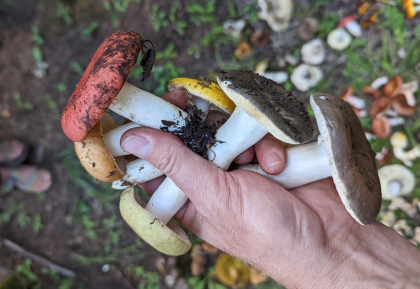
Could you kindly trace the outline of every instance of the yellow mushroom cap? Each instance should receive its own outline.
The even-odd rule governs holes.
[[[114,158],[107,148],[103,139],[103,135],[109,131],[117,127],[112,117],[106,112],[82,141],[75,142],[75,151],[82,165],[90,175],[99,180],[105,182],[112,182],[120,179],[123,177],[124,173],[122,169],[124,162],[124,157],[120,157]]]
[[[173,78],[168,84],[168,89],[171,91],[177,89],[185,89],[189,93],[193,95],[201,98],[213,104],[229,114],[231,114],[235,108],[235,104],[230,99],[224,92],[217,83],[211,81],[205,80],[201,80],[189,78]]]
[[[224,284],[229,286],[244,287],[250,280],[250,269],[247,264],[240,260],[236,259],[230,255],[226,253],[222,253],[216,261],[215,268],[215,276],[218,280]]]
[[[156,218],[142,207],[139,203],[139,199],[132,186],[122,192],[120,203],[120,211],[122,216],[129,226],[146,242],[157,250],[165,254],[175,256],[181,255],[187,252],[191,248],[191,244],[185,232],[178,226],[171,223],[167,225],[163,224],[160,220]]]

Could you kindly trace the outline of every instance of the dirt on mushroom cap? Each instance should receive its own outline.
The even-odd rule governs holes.
[[[84,74],[63,111],[61,122],[63,131],[71,141],[78,141],[82,140],[98,121],[123,86],[131,70],[137,62],[137,58],[143,47],[141,35],[133,31],[119,31],[114,33],[104,40],[97,50]]]

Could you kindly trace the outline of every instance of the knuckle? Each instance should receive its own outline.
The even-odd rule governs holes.
[[[175,145],[170,146],[165,146],[165,150],[160,150],[155,157],[155,162],[156,166],[163,174],[167,175],[171,175],[175,173],[176,171],[177,163],[178,165],[181,160],[181,158],[179,152],[180,145]]]

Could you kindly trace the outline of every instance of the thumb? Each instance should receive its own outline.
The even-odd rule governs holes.
[[[206,191],[211,190],[217,182],[217,178],[220,170],[214,165],[197,154],[193,152],[177,137],[168,133],[153,129],[144,127],[131,129],[124,133],[121,139],[121,147],[127,152],[137,156],[149,162],[172,180],[189,198],[193,203],[205,200],[200,194],[204,195]]]

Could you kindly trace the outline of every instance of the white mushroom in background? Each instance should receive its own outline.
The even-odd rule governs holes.
[[[291,81],[297,89],[303,92],[307,91],[311,88],[316,86],[323,77],[323,75],[322,70],[318,67],[302,63],[303,64],[301,64],[295,68],[291,76]]]
[[[264,73],[263,76],[274,81],[278,83],[282,83],[286,82],[288,78],[288,74],[287,72],[277,71],[268,71]]]
[[[406,134],[402,132],[396,132],[391,135],[390,140],[391,144],[393,148],[393,152],[395,157],[400,160],[407,166],[411,166],[413,165],[412,161],[420,157],[420,146],[418,145],[414,146],[411,150],[407,151],[403,150],[408,146],[408,139]]]
[[[223,23],[223,29],[224,33],[228,35],[233,37],[235,39],[239,39],[246,24],[245,20],[241,19],[237,20],[228,20]]]
[[[392,199],[396,197],[410,194],[413,190],[415,186],[415,178],[413,174],[409,169],[402,165],[398,164],[394,164],[381,167],[378,171],[378,173],[381,185],[382,197],[384,199]]]
[[[362,34],[362,29],[360,24],[356,21],[356,17],[353,15],[345,17],[343,20],[341,20],[338,26],[341,27],[345,27],[352,35],[356,37],[360,37]]]
[[[333,49],[336,50],[343,50],[347,48],[351,43],[352,39],[351,35],[343,28],[337,28],[335,29],[329,33],[327,40],[328,45]]]
[[[324,43],[321,39],[317,38],[316,38],[304,44],[301,49],[302,61],[307,64],[312,65],[318,65],[324,62],[326,55],[326,53]]]
[[[288,28],[289,24],[292,14],[293,4],[292,0],[258,0],[258,4],[261,10],[258,15],[260,19],[266,20],[268,25],[273,31],[278,32],[284,31]]]

